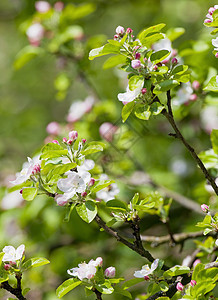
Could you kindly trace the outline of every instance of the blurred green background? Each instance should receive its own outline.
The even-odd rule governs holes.
[[[127,202],[135,191],[139,190],[142,195],[151,190],[150,186],[143,185],[138,187],[128,184],[128,179],[137,170],[145,171],[159,184],[194,199],[198,203],[210,203],[215,210],[217,208],[216,197],[205,190],[205,180],[182,145],[168,136],[170,129],[162,117],[146,122],[140,122],[132,118],[123,126],[120,117],[123,104],[117,102],[117,94],[125,90],[125,79],[115,69],[103,70],[102,65],[105,59],[101,58],[92,62],[88,61],[88,50],[99,45],[100,41],[104,42],[106,38],[112,38],[118,25],[132,28],[136,34],[145,27],[160,23],[167,23],[167,29],[174,27],[185,27],[185,34],[175,41],[174,48],[183,49],[185,41],[192,40],[204,40],[204,48],[199,49],[184,57],[184,61],[193,67],[193,77],[202,83],[208,77],[208,67],[217,69],[217,61],[212,52],[211,37],[208,29],[202,25],[209,7],[215,5],[215,1],[195,0],[158,0],[125,0],[121,1],[111,0],[85,1],[96,5],[95,11],[74,23],[80,25],[84,30],[86,46],[82,51],[83,56],[77,65],[71,60],[66,67],[71,82],[63,101],[57,100],[57,91],[53,81],[62,70],[54,55],[47,53],[31,61],[17,71],[13,66],[17,54],[28,42],[27,37],[22,33],[21,24],[35,13],[34,0],[0,0],[0,67],[1,71],[0,84],[0,181],[2,186],[0,195],[2,199],[5,194],[5,189],[9,176],[20,170],[27,156],[32,157],[41,146],[47,136],[46,127],[49,122],[56,121],[61,123],[65,133],[72,127],[66,127],[66,118],[69,108],[73,101],[84,98],[94,91],[101,101],[97,102],[92,111],[74,125],[81,137],[91,140],[100,140],[99,127],[105,120],[122,128],[121,140],[114,140],[116,148],[108,146],[104,155],[97,158],[104,171],[108,172],[112,178],[118,177],[118,183],[121,191],[119,197]],[[30,300],[50,300],[57,299],[54,291],[59,284],[68,277],[66,270],[75,266],[82,261],[102,256],[105,266],[115,265],[119,276],[131,279],[134,272],[145,263],[143,259],[98,230],[97,224],[86,224],[74,213],[69,223],[63,223],[64,208],[56,207],[53,200],[39,197],[31,203],[23,203],[22,207],[9,210],[1,209],[0,220],[0,232],[1,247],[9,244],[17,246],[23,242],[26,246],[26,256],[44,256],[51,260],[51,265],[29,273],[24,276],[24,285],[31,288]],[[198,102],[188,107],[181,108],[177,115],[185,135],[198,152],[211,148],[209,134],[205,130],[200,117],[202,108],[217,104],[217,95],[211,94],[210,98],[201,97]],[[171,225],[174,232],[198,230],[193,225],[203,217],[184,208],[173,202],[171,217]],[[166,258],[167,264],[182,263],[182,259],[193,251],[194,241],[189,241],[184,244],[183,253],[180,252],[180,245],[170,249],[167,244],[151,250],[155,257]],[[142,222],[142,233],[156,235],[167,234],[166,230],[157,217],[146,215]],[[78,288],[64,298],[68,299],[85,299],[83,288]],[[104,299],[125,299],[117,295],[113,296],[104,296]],[[133,292],[134,296],[144,291],[144,287],[139,285],[139,289]],[[62,1],[66,3],[81,4],[81,1]],[[90,39],[98,35],[98,45]],[[86,77],[85,81],[78,76],[79,71]],[[176,161],[183,165],[175,170]],[[0,291],[1,298],[6,300],[4,292]],[[121,228],[128,234],[126,227]],[[207,258],[203,254],[203,260]]]

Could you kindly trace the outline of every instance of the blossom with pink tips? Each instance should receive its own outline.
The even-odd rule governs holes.
[[[67,143],[67,138],[65,136],[62,141],[65,143]]]
[[[50,10],[51,6],[47,1],[38,1],[36,2],[35,3],[35,7],[38,12],[42,13],[46,13]]]
[[[209,209],[209,206],[205,204],[202,204],[201,207],[202,211],[206,213],[208,213]]]
[[[212,22],[210,19],[206,18],[204,21],[204,23],[207,23],[205,24],[210,23]]]
[[[36,47],[39,46],[40,42],[44,35],[44,27],[39,23],[34,23],[27,29],[26,34],[28,38],[31,45]]]
[[[76,131],[70,131],[69,134],[69,138],[73,141],[75,141],[78,137],[78,132]]]
[[[141,67],[142,65],[140,60],[136,59],[131,61],[131,65],[133,69],[137,69]]]
[[[120,26],[118,26],[115,31],[116,31],[117,34],[122,36],[125,32],[125,31],[124,27]]]
[[[198,90],[200,88],[200,84],[199,81],[195,80],[194,80],[192,84],[192,88],[195,90]]]
[[[200,259],[196,259],[193,263],[193,268],[195,268],[200,262],[201,264],[201,260]]]
[[[3,262],[16,262],[18,260],[22,259],[25,249],[25,245],[21,244],[16,250],[13,246],[5,246],[2,251],[5,253],[2,259]]]
[[[59,135],[60,133],[60,127],[59,123],[58,123],[54,121],[52,122],[51,122],[47,125],[46,130],[48,134],[55,135]]]
[[[39,165],[41,164],[35,164],[32,171],[32,174],[35,175],[39,173],[40,173],[41,166]]]
[[[198,283],[194,280],[190,280],[192,281],[190,283],[192,287],[196,285]]]
[[[210,7],[208,10],[208,12],[211,16],[213,13],[216,9],[214,7]]]
[[[128,34],[130,34],[134,31],[130,28],[127,28],[126,33]]]
[[[176,286],[176,288],[178,291],[182,291],[184,288],[183,284],[180,282],[178,282]]]
[[[79,101],[81,100],[72,103],[72,104],[70,107],[69,112],[67,117],[67,121],[71,123],[73,123],[81,119],[83,115],[89,112],[92,108],[94,104],[95,100],[92,96],[88,96],[84,101]]]
[[[115,277],[116,270],[115,267],[111,267],[113,266],[109,267],[105,270],[105,272],[104,273],[106,277],[111,278]]]
[[[95,179],[93,178],[91,178],[88,184],[89,187],[93,186],[95,182]]]
[[[60,145],[58,144],[60,143],[56,140],[53,140],[52,143]]]

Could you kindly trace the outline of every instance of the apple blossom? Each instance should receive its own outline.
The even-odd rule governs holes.
[[[141,67],[142,65],[140,60],[136,59],[134,60],[132,60],[131,63],[132,68],[137,69]]]
[[[84,262],[78,265],[78,267],[67,270],[67,273],[72,276],[77,277],[81,280],[86,279],[91,279],[95,276],[97,269],[97,267],[102,265],[103,261],[102,258],[99,257],[95,260],[90,260],[89,263],[86,263]]]
[[[59,143],[57,140],[53,140],[52,143],[56,144],[60,144]]]
[[[23,199],[22,195],[19,190],[15,190],[17,191],[14,191],[5,195],[2,199],[1,202],[1,209],[6,210],[16,208],[21,206],[24,200]]]
[[[67,143],[67,138],[64,137],[62,141],[65,143]]]
[[[151,265],[151,267],[148,266],[150,265],[144,265],[140,271],[135,271],[134,276],[137,278],[144,278],[144,277],[149,275],[153,273],[157,268],[158,267],[159,259],[156,259]]]
[[[6,246],[3,248],[3,252],[5,253],[2,259],[3,262],[11,262],[9,261],[16,262],[18,260],[22,259],[25,249],[25,246],[23,244],[21,245],[16,249],[12,246]]]
[[[147,93],[147,89],[146,88],[142,88],[141,93],[143,94]]]
[[[133,101],[134,100],[140,95],[141,91],[141,90],[143,87],[144,83],[142,82],[141,86],[137,88],[132,91],[129,89],[129,85],[128,84],[127,89],[125,93],[119,93],[118,96],[118,100],[124,102],[128,103]]]
[[[47,125],[46,129],[47,133],[53,135],[59,135],[60,133],[60,127],[59,123],[55,122],[51,122]]]
[[[30,178],[30,177],[33,173],[35,167],[35,163],[29,156],[28,158],[28,163],[25,163],[23,166],[23,170],[22,168],[21,172],[16,174],[16,180],[10,182],[13,184],[16,185],[23,183]]]
[[[173,102],[175,106],[176,105],[179,105],[184,104],[188,102],[189,102],[190,97],[193,93],[193,90],[190,83],[183,83],[180,89],[178,90]]]
[[[196,259],[193,263],[193,268],[195,268],[197,264],[201,263],[201,260],[200,259]]]
[[[178,62],[177,58],[174,57],[172,60],[172,64],[176,65]]]
[[[190,280],[192,281],[190,283],[192,287],[196,285],[198,283],[194,280]]]
[[[90,185],[90,187],[94,185],[95,181],[95,179],[93,178],[91,178],[88,184],[89,187]]]
[[[11,267],[11,265],[9,264],[4,264],[4,268],[7,272]]]
[[[40,42],[44,35],[44,27],[39,23],[34,23],[27,29],[26,34],[28,38],[31,45],[35,46],[39,46]]]
[[[192,88],[195,90],[198,90],[200,88],[200,84],[199,81],[195,80],[194,80],[192,84]]]
[[[130,28],[127,28],[126,33],[129,34],[133,32],[134,31]]]
[[[69,134],[69,138],[74,141],[75,140],[78,138],[78,132],[76,131],[70,131]]]
[[[113,266],[109,267],[105,270],[105,272],[104,273],[106,277],[111,278],[115,277],[116,270],[115,267],[111,267]]]
[[[72,123],[77,121],[81,119],[84,114],[89,112],[92,108],[95,101],[95,100],[92,96],[88,96],[84,101],[77,101],[73,102],[71,106],[70,107],[69,112],[67,117],[67,121]]]
[[[37,11],[41,13],[45,13],[49,11],[51,7],[51,5],[46,1],[39,1],[35,2],[35,7]]]
[[[115,197],[120,191],[116,183],[112,183],[112,184],[107,187],[106,187],[101,190],[95,193],[97,198],[105,201],[106,202],[115,198]],[[108,176],[105,174],[101,174],[100,179],[101,180],[108,180]]]
[[[140,59],[141,55],[138,51],[136,54],[135,52],[135,59]]]
[[[120,26],[118,26],[115,31],[116,31],[117,34],[122,36],[125,32],[125,31],[124,27]]]
[[[110,142],[113,140],[113,137],[118,128],[119,127],[114,126],[113,124],[109,122],[106,122],[102,124],[101,125],[99,128],[99,132],[101,137],[106,140]]]
[[[201,207],[202,211],[206,213],[209,211],[209,206],[205,204],[202,204]]]
[[[176,286],[176,288],[178,291],[182,291],[184,288],[183,284],[180,282],[178,282]]]
[[[211,16],[213,13],[216,9],[214,7],[210,7],[208,10],[208,12]]]

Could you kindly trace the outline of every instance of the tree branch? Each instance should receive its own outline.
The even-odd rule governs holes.
[[[171,98],[170,91],[167,91],[167,101],[168,113],[166,109],[163,110],[162,113],[167,119],[173,128],[176,134],[176,137],[181,140],[181,141],[187,149],[191,154],[194,159],[202,171],[205,177],[210,183],[214,190],[217,195],[218,195],[218,187],[215,182],[215,181],[211,175],[209,173],[205,167],[203,163],[196,153],[194,149],[194,148],[191,147],[185,139],[180,131],[177,126],[174,119],[171,104]]]
[[[21,273],[17,273],[15,276],[17,280],[17,286],[18,287],[14,288],[7,282],[9,281],[2,282],[0,286],[0,288],[4,289],[11,293],[12,294],[17,297],[17,299],[21,300],[25,300],[27,299],[23,296],[22,292],[21,283],[22,275]]]
[[[94,293],[95,293],[97,298],[95,299],[98,300],[102,300],[102,293],[100,292],[95,288],[92,289]]]

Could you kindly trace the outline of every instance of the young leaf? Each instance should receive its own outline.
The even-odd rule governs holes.
[[[120,54],[120,50],[121,46],[113,45],[109,43],[101,47],[97,48],[91,50],[89,54],[89,60],[93,60],[94,58],[109,54]]]
[[[61,146],[57,144],[53,143],[47,143],[42,149],[42,153],[40,159],[44,159],[51,158],[60,157],[64,155],[67,155],[68,153],[67,149],[65,149]]]
[[[140,104],[135,107],[135,111],[134,112],[137,118],[144,120],[149,120],[151,114],[150,110],[150,106],[146,104]]]
[[[157,95],[163,92],[165,92],[169,90],[170,90],[180,84],[179,83],[179,82],[175,80],[167,80],[157,83],[153,91],[155,95],[156,93]]]
[[[169,56],[170,52],[167,50],[158,50],[160,51],[153,52],[150,57],[150,59],[153,64],[158,64],[156,63],[160,62]]]
[[[216,80],[216,76],[213,76],[208,83],[204,88],[205,91],[209,91],[218,92],[218,84]]]
[[[22,196],[24,200],[28,201],[32,201],[37,195],[38,189],[34,187],[26,187],[28,188],[24,188],[22,192]]]
[[[49,264],[51,262],[45,258],[32,258],[28,260],[22,265],[22,270],[25,271],[31,268],[33,268],[45,265],[45,264]]]
[[[87,155],[95,153],[101,151],[105,150],[104,149],[105,144],[101,142],[91,142],[87,144],[87,145],[81,152],[82,155]]]
[[[44,53],[44,51],[43,49],[39,47],[36,47],[29,45],[25,47],[17,54],[16,59],[14,63],[14,68],[17,70],[21,68],[27,63],[34,58],[38,56],[43,53]]]
[[[92,188],[91,186],[91,192],[95,193],[99,191],[100,190],[101,190],[106,187],[107,187],[113,183],[115,182],[112,180],[101,180],[97,182],[96,183]]]
[[[65,281],[57,288],[56,293],[57,297],[60,298],[61,298],[66,294],[78,286],[83,282],[76,278],[72,278],[70,279],[69,279]]]
[[[138,88],[142,88],[144,83],[144,79],[143,76],[133,75],[135,76],[132,76],[129,80],[129,89],[132,91]]]
[[[131,102],[130,102],[124,105],[122,111],[122,121],[125,122],[131,113],[135,105],[135,102],[133,101]]]
[[[216,155],[217,154],[218,156],[218,129],[213,129],[211,135],[211,140],[213,149]]]
[[[92,222],[92,221],[95,217],[97,213],[97,209],[96,205],[93,201],[89,200],[84,203],[82,203],[76,206],[76,209],[78,214],[84,221],[88,223]]]
[[[139,33],[138,37],[140,41],[144,39],[146,36],[159,32],[161,32],[159,31],[167,25],[163,23],[160,24],[159,24],[152,26],[148,27],[150,28],[145,29]]]
[[[151,104],[150,107],[150,111],[153,115],[157,115],[161,113],[164,108],[165,107],[158,102],[155,102]]]
[[[103,294],[112,294],[114,290],[109,280],[104,280],[106,281],[103,284],[99,284],[95,285],[96,289]]]
[[[171,29],[167,30],[166,35],[167,37],[171,42],[178,38],[185,33],[185,29],[180,27],[176,27],[178,28],[169,28]]]
[[[118,200],[110,200],[106,202],[106,206],[112,209],[117,210],[126,211],[127,207],[126,208],[126,203],[122,201]]]
[[[164,272],[163,276],[166,277],[170,276],[171,277],[180,275],[185,274],[190,272],[190,268],[185,266],[175,266]]]
[[[116,66],[121,64],[125,64],[126,62],[126,57],[123,55],[117,54],[119,55],[112,56],[107,59],[104,63],[103,65],[103,69],[107,69],[112,68]]]
[[[122,286],[123,289],[125,290],[141,282],[145,281],[144,278],[133,278],[135,279],[131,279],[125,282]]]

